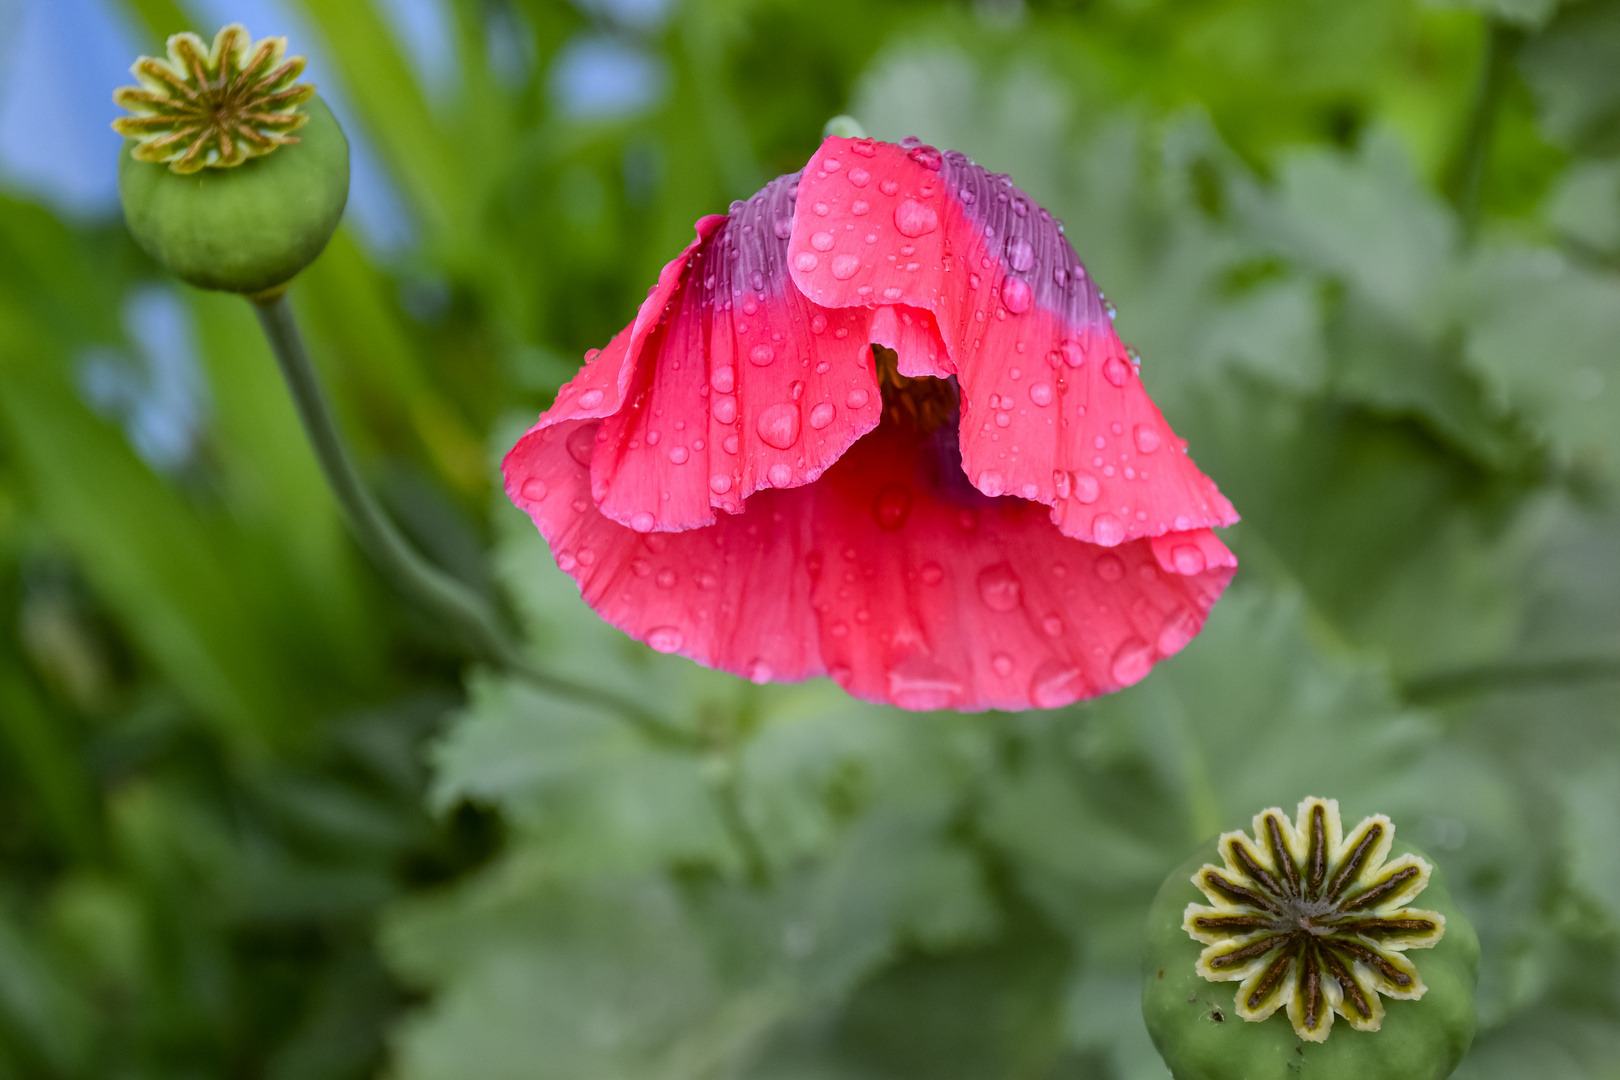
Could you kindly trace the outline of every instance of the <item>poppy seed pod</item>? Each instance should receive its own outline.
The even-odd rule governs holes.
[[[194,34],[170,37],[167,60],[142,56],[132,69],[142,85],[120,89],[114,99],[133,113],[113,125],[131,141],[119,162],[119,189],[128,228],[141,247],[173,274],[201,288],[256,294],[282,286],[318,256],[341,220],[349,186],[349,148],[339,124],[311,86],[294,82],[303,69],[303,57],[285,57],[285,38],[251,41],[240,24],[222,29],[208,50]]]
[[[1475,1027],[1473,992],[1479,965],[1479,942],[1433,866],[1410,846],[1394,843],[1394,826],[1382,814],[1367,818],[1344,834],[1336,801],[1308,798],[1292,822],[1276,807],[1255,815],[1253,839],[1240,831],[1222,834],[1213,851],[1206,845],[1168,877],[1150,908],[1145,938],[1142,1006],[1148,1031],[1176,1080],[1444,1080],[1470,1047]]]

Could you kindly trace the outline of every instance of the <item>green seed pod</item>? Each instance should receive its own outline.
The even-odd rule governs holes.
[[[253,294],[279,289],[319,255],[340,222],[349,186],[349,149],[340,126],[310,85],[295,83],[305,64],[302,57],[285,57],[286,39],[274,38],[253,42],[239,24],[221,29],[210,50],[192,33],[170,37],[167,61],[143,56],[132,68],[142,86],[120,88],[114,100],[134,112],[113,125],[131,140],[119,166],[119,188],[128,227],[140,246],[173,274],[199,287]]]
[[[1475,1025],[1473,993],[1479,962],[1478,939],[1429,862],[1407,845],[1394,843],[1394,826],[1382,814],[1366,819],[1344,835],[1336,801],[1308,798],[1292,822],[1276,807],[1255,815],[1253,839],[1238,830],[1201,849],[1166,879],[1149,912],[1144,951],[1143,1014],[1152,1039],[1177,1080],[1439,1080],[1451,1075],[1472,1042]],[[1423,909],[1409,906],[1422,892]]]

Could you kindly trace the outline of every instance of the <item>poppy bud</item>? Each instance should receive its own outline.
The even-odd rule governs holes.
[[[340,126],[310,85],[295,83],[305,64],[302,57],[285,57],[285,38],[252,40],[238,23],[221,30],[208,50],[194,34],[179,34],[169,38],[167,60],[143,56],[131,69],[143,85],[119,89],[114,99],[133,113],[113,125],[131,141],[120,160],[119,187],[127,225],[140,246],[172,273],[198,287],[254,294],[281,287],[320,254],[340,221],[350,184],[348,145]]]
[[[1276,807],[1255,815],[1253,839],[1241,831],[1225,833],[1213,847],[1205,845],[1168,877],[1151,906],[1145,935],[1143,1013],[1151,1037],[1177,1080],[1442,1080],[1453,1072],[1471,1043],[1475,1026],[1473,992],[1479,965],[1478,940],[1431,864],[1408,845],[1394,843],[1394,827],[1384,815],[1369,816],[1344,836],[1336,801],[1307,798],[1292,822]]]

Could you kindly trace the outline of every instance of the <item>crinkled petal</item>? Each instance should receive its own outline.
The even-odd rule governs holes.
[[[1067,535],[1109,547],[1131,539],[1232,524],[1238,515],[1209,479],[1198,471],[1143,388],[1136,369],[1114,331],[1100,293],[1051,217],[1005,177],[988,173],[959,154],[862,140],[827,139],[804,171],[789,246],[793,280],[811,301],[825,307],[917,308],[932,313],[947,356],[929,374],[956,374],[962,392],[961,443],[965,472],[988,495],[1010,494],[1051,505],[1053,519]]]
[[[1208,563],[1191,575],[1164,566],[1147,539],[1107,550],[1067,538],[1053,526],[1043,508],[1018,499],[989,499],[965,482],[948,428],[924,436],[885,426],[854,444],[814,485],[758,492],[737,515],[722,515],[714,525],[678,533],[639,533],[599,513],[591,497],[591,459],[600,449],[593,422],[579,421],[530,433],[506,459],[507,494],[531,516],[599,616],[650,645],[744,677],[790,681],[828,673],[856,696],[918,710],[1053,707],[1129,685],[1189,641],[1232,576],[1231,566]]]

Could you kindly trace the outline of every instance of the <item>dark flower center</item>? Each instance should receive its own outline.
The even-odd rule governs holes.
[[[909,377],[899,374],[897,353],[881,345],[873,345],[872,350],[884,408],[884,422],[901,426],[921,434],[926,434],[948,424],[954,427],[960,406],[957,384],[954,378]]]

